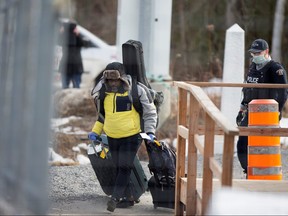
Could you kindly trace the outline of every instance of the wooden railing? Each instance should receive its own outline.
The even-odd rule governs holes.
[[[213,177],[216,177],[220,182],[220,186],[232,186],[233,168],[234,141],[236,136],[241,135],[251,135],[288,136],[287,128],[254,128],[251,131],[248,127],[243,128],[234,126],[220,111],[205,93],[200,86],[229,87],[237,87],[288,88],[288,84],[280,86],[276,84],[252,84],[210,83],[174,82],[174,86],[178,87],[178,101],[177,146],[175,204],[175,215],[191,215],[204,215],[207,208],[209,200],[212,194],[213,186]],[[215,134],[220,134],[224,136],[224,143],[222,161],[222,166],[214,158],[214,138]],[[197,150],[203,157],[203,168],[202,191],[197,189]],[[204,116],[202,120],[204,124],[204,129],[200,127],[199,122],[200,111],[204,111]],[[204,142],[201,141],[199,131],[204,135]],[[186,141],[188,144],[186,153]]]

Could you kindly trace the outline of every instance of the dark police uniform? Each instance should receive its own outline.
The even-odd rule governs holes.
[[[286,72],[281,64],[271,60],[261,69],[257,70],[257,66],[254,62],[250,65],[246,80],[247,83],[262,83],[283,84],[287,84]],[[283,88],[276,89],[260,88],[242,88],[243,95],[243,99],[241,103],[242,109],[246,110],[243,118],[239,126],[248,126],[248,104],[254,99],[274,99],[278,102],[279,106],[279,112],[281,115],[281,111],[286,101],[287,97],[287,90]],[[237,152],[240,163],[246,174],[247,172],[247,154],[248,136],[239,136],[237,144]]]

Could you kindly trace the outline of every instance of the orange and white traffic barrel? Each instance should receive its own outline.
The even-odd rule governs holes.
[[[248,179],[267,180],[282,180],[281,152],[280,145],[280,136],[249,136],[248,139],[248,170],[247,168]],[[248,127],[279,128],[279,114],[278,103],[273,99],[256,99],[258,100],[253,100],[249,103],[248,108],[249,113],[248,120]]]

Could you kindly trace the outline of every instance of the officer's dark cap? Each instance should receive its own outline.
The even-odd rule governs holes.
[[[252,53],[258,53],[263,51],[267,49],[269,49],[268,43],[265,40],[261,39],[258,39],[254,40],[249,50],[248,51]]]

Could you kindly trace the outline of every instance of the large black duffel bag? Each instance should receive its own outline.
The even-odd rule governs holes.
[[[88,157],[91,163],[93,169],[100,184],[102,189],[105,194],[110,195],[113,193],[116,177],[116,168],[112,160],[106,135],[101,135],[101,140],[95,141],[88,146]],[[136,156],[134,161],[134,165],[131,172],[130,179],[132,187],[132,191],[135,201],[137,201],[143,193],[147,190],[148,186],[148,180],[145,174],[142,166],[139,160],[138,156]]]

